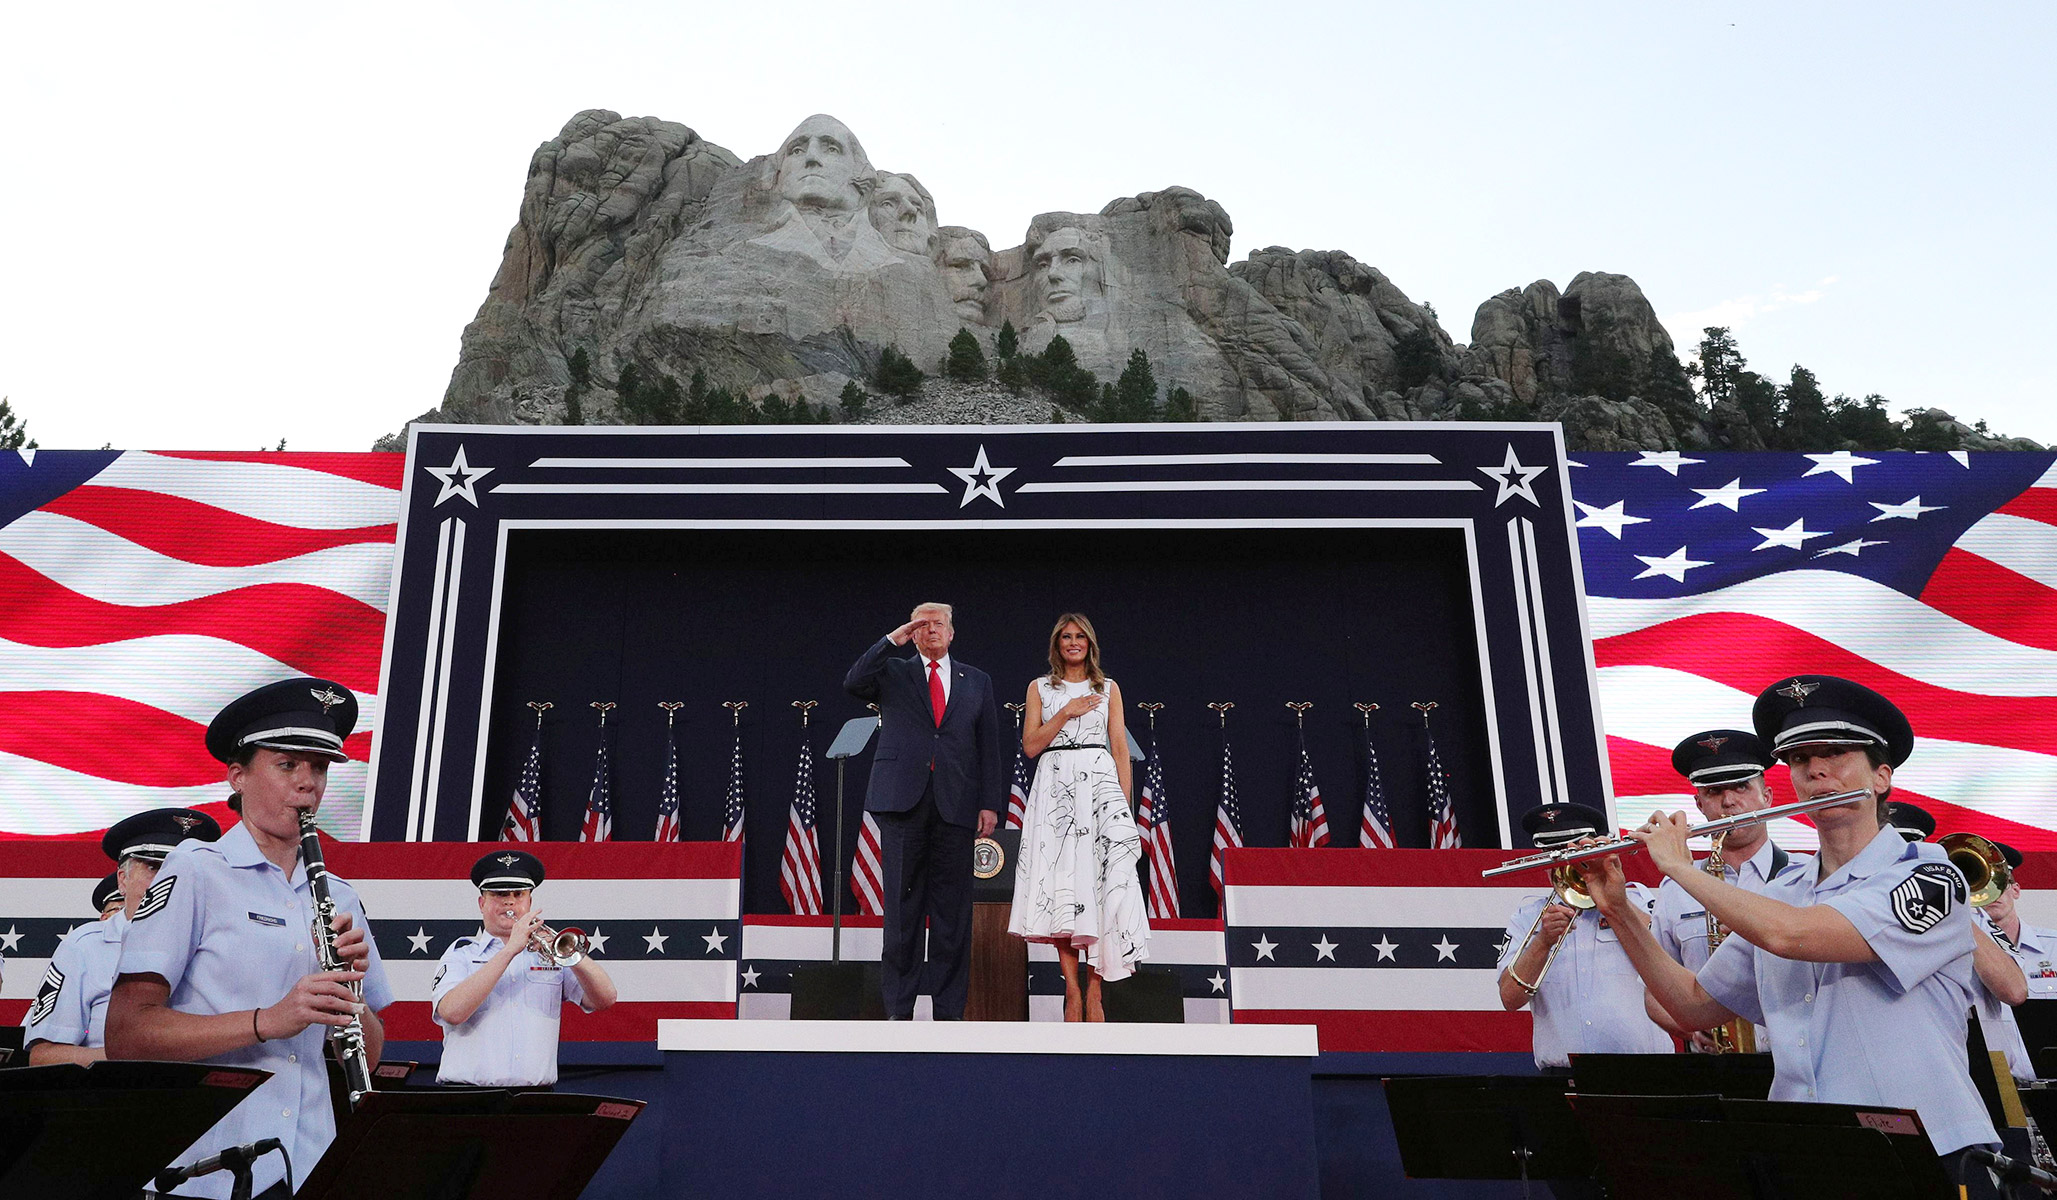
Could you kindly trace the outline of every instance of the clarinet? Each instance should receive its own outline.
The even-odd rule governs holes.
[[[301,835],[301,857],[316,911],[314,933],[319,969],[323,971],[340,971],[349,969],[337,950],[333,920],[337,911],[331,892],[313,813],[302,808],[298,813]],[[361,1019],[353,1012],[348,1026],[330,1027],[329,1037],[334,1043],[348,1091],[348,1100],[353,1109],[372,1088],[371,1071]],[[361,997],[361,984],[353,984],[351,989]]]

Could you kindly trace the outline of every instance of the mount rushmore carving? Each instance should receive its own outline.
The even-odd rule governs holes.
[[[625,365],[682,379],[697,371],[739,394],[832,401],[848,380],[867,376],[888,344],[931,368],[961,327],[974,331],[991,351],[997,330],[1011,322],[1031,353],[1061,332],[1084,367],[1111,381],[1135,349],[1146,352],[1162,385],[1187,388],[1205,420],[1442,419],[1463,416],[1529,416],[1578,422],[1575,440],[1589,447],[1719,444],[1724,431],[1695,414],[1670,339],[1632,279],[1583,273],[1561,293],[1546,280],[1487,300],[1462,346],[1383,274],[1340,251],[1258,250],[1230,264],[1230,215],[1194,190],[1174,186],[1112,201],[1096,214],[1049,212],[1033,218],[1019,245],[996,252],[984,232],[939,223],[939,205],[914,174],[873,165],[854,131],[829,115],[808,116],[771,152],[745,162],[678,123],[595,110],[580,113],[534,154],[516,223],[484,306],[467,330],[444,403],[424,420],[539,424],[564,420],[575,352],[591,364],[584,419],[611,420],[609,387]],[[1596,362],[1610,370],[1608,391],[1583,394]]]

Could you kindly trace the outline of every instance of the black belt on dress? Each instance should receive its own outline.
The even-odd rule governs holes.
[[[1110,750],[1109,746],[1105,744],[1053,744],[1046,749],[1051,750]]]

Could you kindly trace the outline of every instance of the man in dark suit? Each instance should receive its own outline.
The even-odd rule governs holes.
[[[883,841],[884,902],[883,999],[889,1019],[909,1020],[922,985],[922,934],[928,931],[934,1018],[962,1020],[967,995],[972,921],[972,843],[995,828],[1006,789],[1003,756],[1005,738],[990,677],[948,654],[954,635],[951,606],[927,602],[914,609],[910,620],[873,644],[846,674],[845,690],[880,707],[881,726],[864,807],[877,817]],[[912,657],[894,657],[889,652],[912,641],[920,653]]]

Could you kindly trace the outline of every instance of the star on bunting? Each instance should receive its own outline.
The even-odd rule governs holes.
[[[427,953],[429,944],[431,940],[431,936],[427,934],[424,927],[418,926],[417,934],[413,935],[408,935],[407,939],[410,943],[410,953]]]
[[[701,935],[707,946],[707,953],[711,954],[725,952],[726,935],[717,928],[706,935]]]
[[[646,943],[646,953],[662,953],[668,939],[668,935],[663,935],[658,927],[653,926],[652,934],[643,936]]]
[[[1377,951],[1380,960],[1395,961],[1395,952],[1399,948],[1397,944],[1391,942],[1388,936],[1382,934],[1380,941],[1374,944],[1373,949]]]
[[[1740,499],[1750,495],[1760,494],[1766,490],[1761,488],[1743,488],[1739,477],[1720,488],[1712,489],[1693,489],[1704,498],[1691,506],[1692,510],[1717,505],[1726,507],[1733,512],[1739,512]]]
[[[945,468],[967,486],[960,503],[960,508],[967,506],[982,494],[1004,509],[1004,501],[999,488],[1000,481],[1018,469],[1011,467],[996,467],[990,464],[985,446],[980,445],[973,464],[967,467],[951,467]]]
[[[1632,516],[1624,513],[1625,499],[1603,508],[1575,500],[1573,504],[1585,514],[1576,521],[1576,527],[1593,527],[1603,529],[1617,540],[1621,540],[1623,528],[1628,525],[1648,522],[1650,518]]]
[[[1438,953],[1438,961],[1454,961],[1454,955],[1459,946],[1449,940],[1448,935],[1444,934],[1441,941],[1432,946]]]
[[[1854,471],[1858,466],[1877,465],[1879,460],[1859,456],[1847,451],[1840,450],[1832,453],[1804,455],[1816,464],[1803,474],[1802,478],[1819,474],[1830,473],[1838,475],[1846,482],[1854,483]]]
[[[1804,529],[1804,518],[1796,520],[1783,529],[1777,530],[1752,527],[1765,540],[1752,549],[1758,551],[1775,547],[1802,549],[1804,541],[1810,538],[1825,536],[1828,531],[1808,531]]]
[[[1313,944],[1313,948],[1317,951],[1317,961],[1324,960],[1335,961],[1334,951],[1338,948],[1338,944],[1330,943],[1323,932],[1318,942]]]
[[[1638,460],[1628,466],[1648,466],[1660,468],[1677,478],[1681,466],[1701,463],[1706,460],[1688,458],[1675,451],[1642,451]]]
[[[432,508],[455,496],[478,508],[478,502],[474,489],[475,485],[495,468],[470,466],[467,461],[464,446],[460,443],[450,464],[444,467],[424,466],[425,470],[440,481],[441,487]]]
[[[1693,568],[1711,565],[1711,561],[1691,560],[1686,557],[1686,547],[1682,546],[1669,555],[1658,557],[1639,555],[1634,556],[1646,565],[1646,569],[1633,578],[1639,579],[1662,575],[1667,576],[1678,582],[1684,582],[1686,573]]]
[[[1273,952],[1278,944],[1270,942],[1267,935],[1260,933],[1260,939],[1252,944],[1259,960],[1269,959],[1276,962]]]
[[[1482,467],[1476,468],[1499,484],[1494,507],[1512,498],[1519,498],[1541,507],[1532,489],[1534,479],[1549,470],[1547,466],[1526,466],[1521,463],[1511,442],[1507,444],[1504,462],[1499,467]]]

